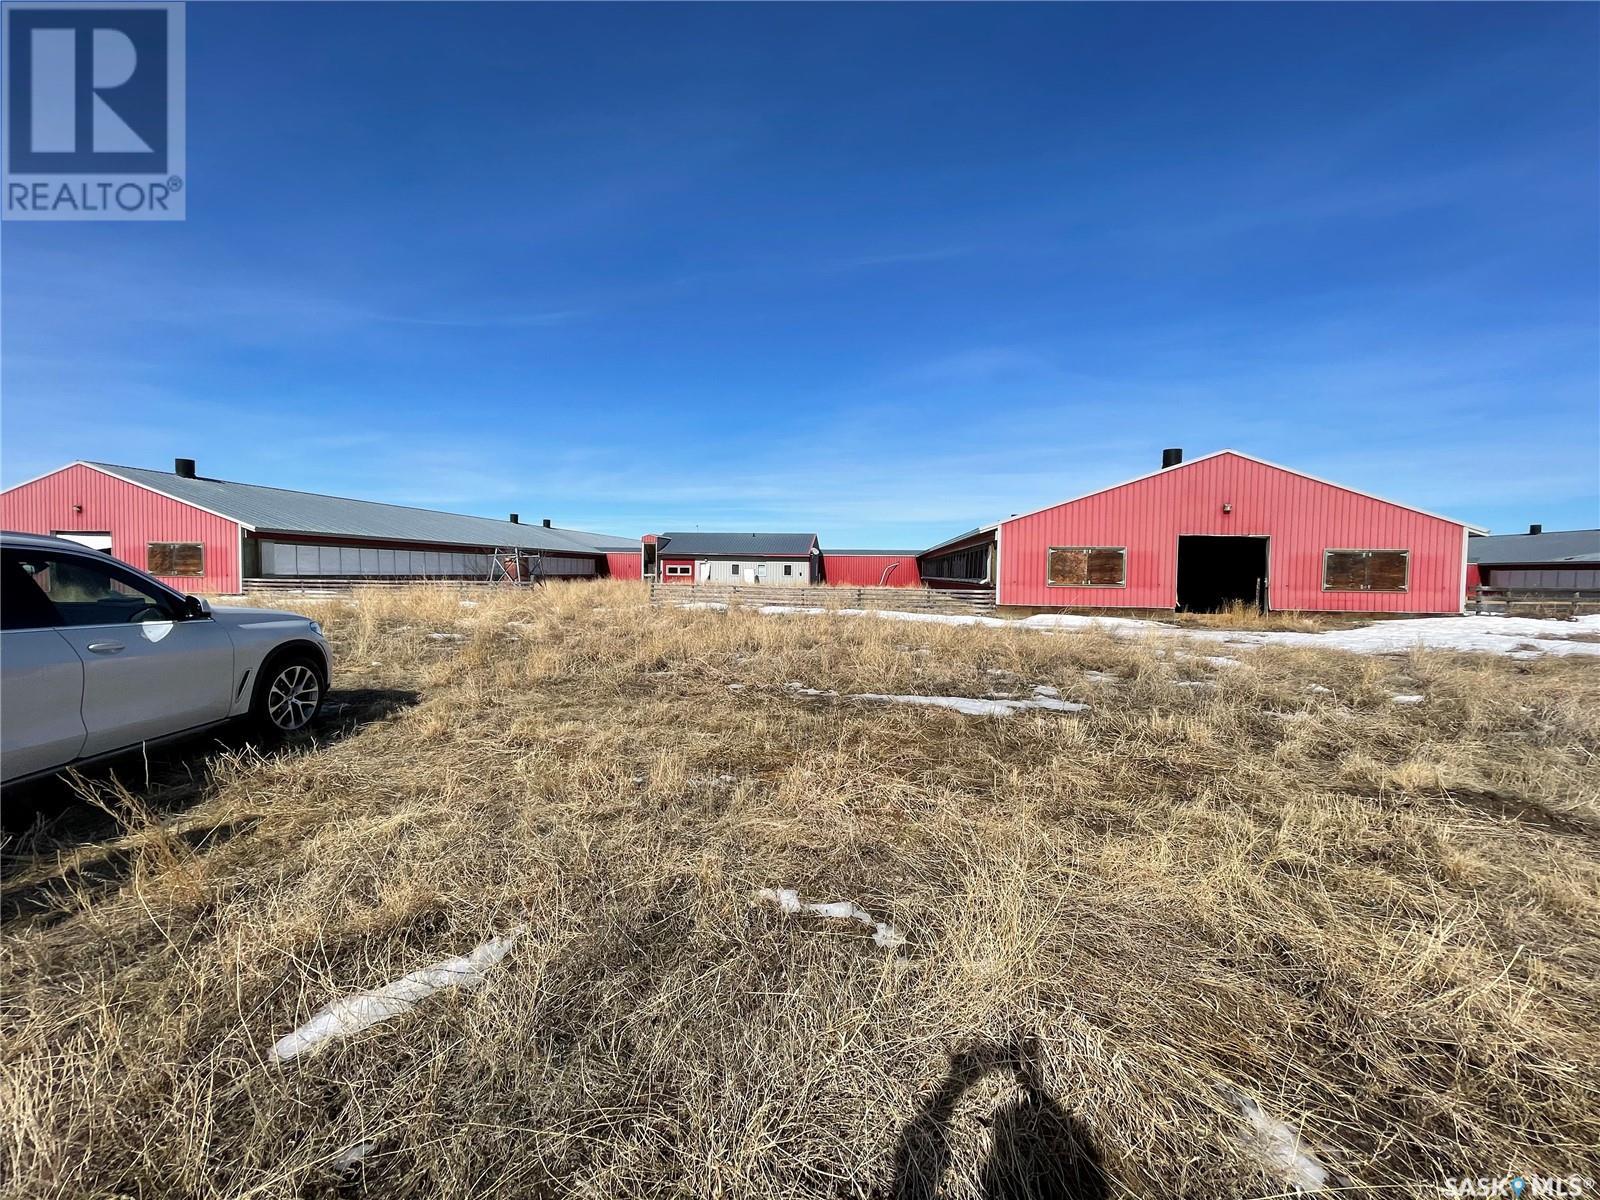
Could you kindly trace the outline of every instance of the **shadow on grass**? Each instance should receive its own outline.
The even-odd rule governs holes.
[[[994,1112],[991,1121],[991,1149],[978,1174],[979,1194],[987,1200],[1103,1200],[1109,1193],[1100,1162],[1081,1123],[1044,1089],[1038,1078],[1031,1041],[1012,1047],[985,1044],[952,1057],[948,1074],[903,1130],[896,1151],[895,1174],[888,1200],[932,1200],[945,1193],[941,1185],[950,1162],[949,1130],[957,1104],[965,1092],[992,1072],[1014,1073],[1022,1093]]]
[[[409,690],[364,688],[331,691],[318,718],[308,730],[273,746],[259,743],[241,726],[230,726],[100,762],[74,773],[41,779],[7,789],[0,807],[0,825],[5,835],[0,859],[0,924],[22,919],[50,925],[75,910],[74,897],[103,895],[119,888],[128,876],[134,854],[117,843],[127,831],[127,818],[86,798],[126,790],[142,815],[160,822],[175,818],[204,799],[210,791],[212,763],[217,756],[252,751],[268,754],[309,755],[418,702],[418,693]],[[174,836],[191,850],[210,850],[252,827],[255,822],[228,822],[184,830]],[[61,868],[40,879],[41,868],[54,860]],[[30,876],[36,877],[21,885],[13,881]]]

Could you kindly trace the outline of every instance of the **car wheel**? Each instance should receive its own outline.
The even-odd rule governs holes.
[[[318,714],[326,689],[319,668],[310,657],[302,654],[292,654],[270,661],[258,680],[251,712],[251,721],[258,731],[271,737],[282,737],[304,730]]]

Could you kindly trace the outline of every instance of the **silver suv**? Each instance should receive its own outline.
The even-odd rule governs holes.
[[[213,609],[204,600],[184,595],[105,554],[59,538],[0,531],[0,780],[7,784],[239,718],[249,719],[264,734],[286,734],[302,729],[317,715],[330,679],[331,657],[318,623],[296,614],[230,606]]]

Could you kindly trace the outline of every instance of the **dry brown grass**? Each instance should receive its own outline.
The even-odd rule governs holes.
[[[97,785],[123,828],[84,847],[46,826],[10,847],[10,887],[39,889],[100,858],[122,864],[112,884],[70,889],[5,928],[1,1172],[11,1196],[931,1196],[915,1155],[946,1147],[942,1196],[991,1195],[1079,1135],[1097,1161],[1069,1195],[1255,1197],[1287,1190],[1240,1144],[1239,1093],[1296,1127],[1340,1184],[1428,1196],[1445,1176],[1599,1173],[1600,1117],[1600,685],[1592,663],[1417,654],[1394,660],[1264,648],[1229,670],[1134,640],[860,619],[649,609],[636,586],[603,583],[506,592],[422,590],[314,605],[339,651],[339,689],[416,691],[419,702],[275,756],[221,755],[181,809]],[[331,999],[468,949],[521,921],[529,930],[482,990],[438,995],[412,1013],[284,1066],[267,1057],[274,1041]],[[1049,683],[1090,711],[991,719],[791,693],[790,681],[825,690],[977,695]],[[851,899],[899,927],[909,944],[885,954],[860,925],[779,913],[754,901],[760,887],[796,887],[807,900]],[[374,1145],[362,1164],[341,1177],[334,1160],[363,1141]],[[1014,1157],[984,1168],[992,1142]]]

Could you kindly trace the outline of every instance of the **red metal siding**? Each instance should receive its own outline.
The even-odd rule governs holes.
[[[19,531],[47,534],[58,532],[110,532],[113,556],[143,570],[147,562],[148,542],[200,542],[204,547],[204,576],[160,577],[163,582],[183,592],[225,594],[240,592],[240,525],[86,466],[74,464],[0,494],[0,527]]]
[[[1223,453],[1036,513],[1008,520],[1001,525],[999,604],[1032,606],[1174,608],[1177,594],[1177,540],[1180,535],[1264,535],[1270,538],[1268,570],[1271,608],[1290,610],[1456,613],[1463,607],[1465,527],[1230,453]],[[1322,591],[1323,551],[1330,548],[1409,549],[1411,578],[1405,593]],[[1048,587],[1045,582],[1049,546],[1126,546],[1126,587]]]
[[[898,555],[837,555],[823,551],[823,579],[828,585],[877,586],[881,583],[887,586],[916,587],[920,585],[916,554]]]
[[[609,576],[614,579],[635,580],[642,580],[642,566],[641,555],[637,552],[606,553],[607,568]]]
[[[658,568],[661,581],[667,583],[691,584],[695,582],[694,568],[696,561],[692,558],[679,558],[665,557],[659,560]],[[667,574],[666,568],[674,565],[687,566],[691,569],[688,575],[676,576]]]

